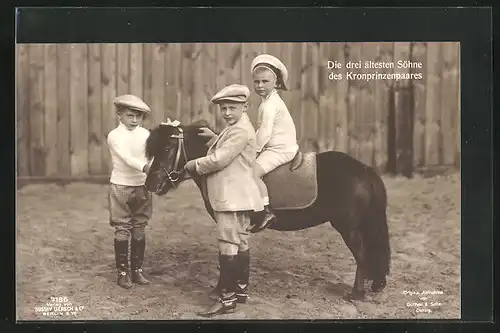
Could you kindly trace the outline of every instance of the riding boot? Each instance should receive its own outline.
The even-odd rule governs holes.
[[[131,258],[132,278],[132,282],[142,285],[148,285],[149,281],[144,277],[142,267],[144,258],[145,246],[145,237],[141,240],[137,240],[132,238],[131,249]]]
[[[264,206],[264,207],[262,220],[261,218],[260,223],[257,224],[252,228],[250,230],[251,233],[256,233],[261,231],[267,228],[273,223],[275,222],[277,218],[270,208],[269,205]]]
[[[213,288],[208,297],[213,300],[217,300],[219,296],[221,287],[221,283],[220,266],[219,268],[219,276],[218,280],[217,285]],[[219,251],[219,263],[221,259],[221,254]]]
[[[132,287],[129,270],[128,257],[128,247],[129,243],[128,240],[119,240],[115,239],[114,242],[115,257],[116,263],[116,267],[118,272],[117,283],[121,288],[129,289]]]
[[[198,312],[197,314],[204,317],[209,317],[221,314],[230,313],[234,312],[236,305],[236,296],[235,292],[236,286],[237,262],[237,256],[231,255],[220,255],[220,291],[218,299],[213,305],[203,312]]]
[[[249,266],[250,260],[249,249],[245,251],[240,251],[238,254],[238,273],[236,283],[236,295],[238,303],[246,303],[248,296],[249,274]]]

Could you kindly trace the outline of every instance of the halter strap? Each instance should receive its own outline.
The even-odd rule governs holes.
[[[164,168],[166,174],[168,179],[175,188],[180,177],[179,176],[182,172],[182,170],[178,170],[180,159],[182,154],[186,162],[187,160],[187,155],[185,150],[184,141],[184,134],[182,129],[178,128],[180,134],[174,134],[170,137],[178,139],[178,142],[176,156],[173,164],[173,168],[170,172]]]

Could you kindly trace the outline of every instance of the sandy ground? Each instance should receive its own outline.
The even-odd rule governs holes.
[[[217,278],[217,245],[215,239],[215,225],[205,211],[198,190],[192,182],[186,182],[178,190],[163,197],[154,197],[154,214],[147,230],[145,273],[150,280],[150,286],[136,286],[128,291],[117,287],[113,248],[113,229],[108,225],[106,185],[76,183],[65,186],[51,185],[29,185],[19,190],[17,204],[17,320],[84,320],[129,319],[136,320],[203,319],[194,314],[212,303],[207,297]],[[249,303],[239,305],[235,313],[218,317],[214,319],[413,319],[460,318],[460,176],[455,174],[424,179],[383,178],[388,188],[389,202],[388,213],[392,252],[392,263],[387,288],[380,294],[368,293],[364,301],[345,301],[342,296],[351,288],[354,279],[355,263],[338,232],[328,224],[297,232],[280,232],[268,230],[253,237],[251,241],[251,289]],[[53,307],[50,311],[42,307]]]

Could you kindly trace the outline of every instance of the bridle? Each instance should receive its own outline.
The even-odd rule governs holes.
[[[178,127],[179,134],[173,134],[169,136],[172,138],[176,138],[178,141],[176,155],[175,159],[173,163],[173,168],[169,172],[164,166],[163,170],[165,173],[167,178],[174,187],[177,187],[178,183],[179,183],[180,177],[184,170],[184,166],[179,167],[180,158],[182,153],[186,164],[187,160],[187,155],[185,150],[184,139],[184,134],[182,128]],[[164,188],[161,185],[160,188]]]

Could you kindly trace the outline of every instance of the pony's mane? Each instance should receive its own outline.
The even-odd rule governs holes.
[[[163,125],[159,125],[151,130],[149,136],[147,140],[145,149],[147,158],[151,158],[159,153],[163,148],[163,143],[168,140],[169,136],[173,134],[174,128],[173,126]],[[186,136],[187,135],[198,134],[200,128],[206,127],[213,131],[215,131],[206,120],[202,119],[187,125],[181,125],[178,127],[182,128]]]

